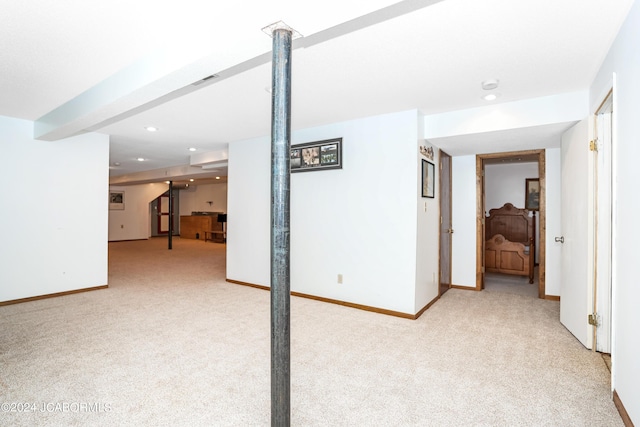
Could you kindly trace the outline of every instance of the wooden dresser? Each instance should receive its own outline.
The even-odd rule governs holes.
[[[213,212],[205,214],[197,215],[180,216],[180,238],[211,240],[221,243],[225,241],[223,230],[223,223],[218,221],[218,215],[223,213]],[[216,233],[204,233],[206,232],[218,232]]]

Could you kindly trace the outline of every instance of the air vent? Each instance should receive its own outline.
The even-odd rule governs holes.
[[[211,79],[219,77],[220,76],[216,74],[212,74],[212,75],[206,77],[193,83],[192,82],[192,86],[197,86],[206,82]]]

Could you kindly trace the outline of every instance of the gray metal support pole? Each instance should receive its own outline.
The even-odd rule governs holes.
[[[169,181],[169,208],[168,206],[169,214],[168,239],[168,250],[172,250],[173,223],[173,181]]]
[[[290,146],[291,86],[291,53],[292,31],[285,29],[275,29],[273,34],[272,87],[271,188],[271,426],[290,426],[290,206]]]

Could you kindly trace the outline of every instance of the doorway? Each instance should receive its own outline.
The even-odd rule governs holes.
[[[485,286],[485,251],[486,237],[492,236],[485,236],[485,218],[489,208],[494,206],[486,206],[485,175],[485,167],[490,164],[496,164],[514,162],[532,162],[537,163],[537,168],[539,195],[538,213],[536,226],[537,234],[536,250],[537,254],[531,254],[537,261],[537,273],[538,285],[537,294],[538,298],[545,299],[545,247],[546,241],[545,237],[546,223],[546,193],[545,189],[546,185],[545,173],[546,173],[545,150],[529,150],[525,151],[476,155],[476,162],[477,189],[476,235],[476,290],[482,290]],[[524,191],[526,187],[525,181],[513,185],[522,185],[522,201],[513,201],[513,205],[524,205]]]
[[[442,296],[447,290],[451,288],[452,256],[452,200],[451,191],[452,171],[451,164],[452,166],[451,156],[440,149],[439,163],[440,165],[440,239],[439,284],[439,296]]]
[[[150,202],[151,222],[151,237],[167,236],[169,229],[169,221],[173,220],[173,235],[175,236],[179,235],[179,192],[174,189],[173,194],[173,199],[171,204],[172,208],[172,212],[169,211],[169,191],[166,192]]]

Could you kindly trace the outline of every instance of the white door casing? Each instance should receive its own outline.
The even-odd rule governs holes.
[[[594,176],[595,198],[594,221],[595,227],[594,232],[595,240],[594,244],[596,249],[594,261],[595,269],[594,273],[595,281],[595,310],[598,316],[598,326],[596,330],[596,350],[605,353],[611,353],[611,323],[612,283],[611,279],[612,243],[612,159],[613,140],[612,119],[613,112],[611,99],[609,96],[596,115],[595,121],[597,140],[597,149],[594,153],[594,163],[595,169]]]

